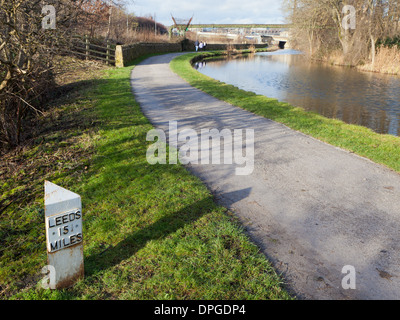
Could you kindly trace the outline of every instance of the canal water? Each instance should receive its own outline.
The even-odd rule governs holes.
[[[351,68],[331,66],[325,63],[313,62],[308,61],[300,52],[293,50],[280,50],[280,51],[264,53],[224,60],[210,60],[196,64],[196,69],[205,75],[248,91],[274,98],[308,110],[313,111],[330,118],[341,119],[347,123],[365,126],[377,132],[400,136],[400,76],[389,75],[359,71]]]

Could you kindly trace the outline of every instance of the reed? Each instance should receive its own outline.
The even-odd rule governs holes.
[[[387,47],[380,47],[377,52],[374,64],[370,63],[359,66],[358,65],[358,69],[365,71],[375,72],[389,74],[396,74],[396,75],[400,74],[400,50],[396,47],[389,48]]]

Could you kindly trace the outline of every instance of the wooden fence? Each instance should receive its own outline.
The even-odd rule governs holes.
[[[108,39],[106,46],[94,43],[94,40],[90,39],[87,35],[85,36],[74,36],[70,44],[69,45],[69,49],[65,50],[69,53],[77,55],[81,57],[85,57],[86,60],[92,59],[105,61],[109,65],[115,65],[115,60],[116,62],[115,56],[116,46],[110,44]]]

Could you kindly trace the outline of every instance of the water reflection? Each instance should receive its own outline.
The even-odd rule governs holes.
[[[196,62],[193,67],[197,70],[199,70],[205,67],[206,67],[207,63],[206,61],[198,61],[200,62]]]
[[[314,111],[327,117],[340,119],[348,123],[362,125],[370,128],[379,133],[387,133],[400,136],[400,77],[396,76],[365,72],[361,72],[350,68],[331,66],[323,63],[309,62],[299,52],[292,50],[283,50],[275,52],[264,53],[227,60],[208,61],[204,64],[197,66],[199,71],[211,77],[236,86],[242,89],[275,98],[303,108],[307,110]]]

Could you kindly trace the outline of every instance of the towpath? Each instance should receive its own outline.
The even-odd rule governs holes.
[[[143,111],[154,125],[168,133],[169,121],[178,121],[178,130],[193,129],[200,133],[202,129],[253,129],[255,133],[255,162],[253,174],[246,176],[236,176],[236,165],[188,165],[188,169],[202,180],[215,195],[219,203],[231,209],[240,219],[247,232],[283,276],[291,290],[301,299],[400,299],[400,175],[366,159],[324,143],[272,121],[216,99],[192,87],[169,69],[169,62],[179,54],[169,54],[149,58],[134,68],[131,77],[133,92]],[[342,289],[342,279],[347,275],[341,272],[346,265],[354,266],[356,273],[356,289]]]

